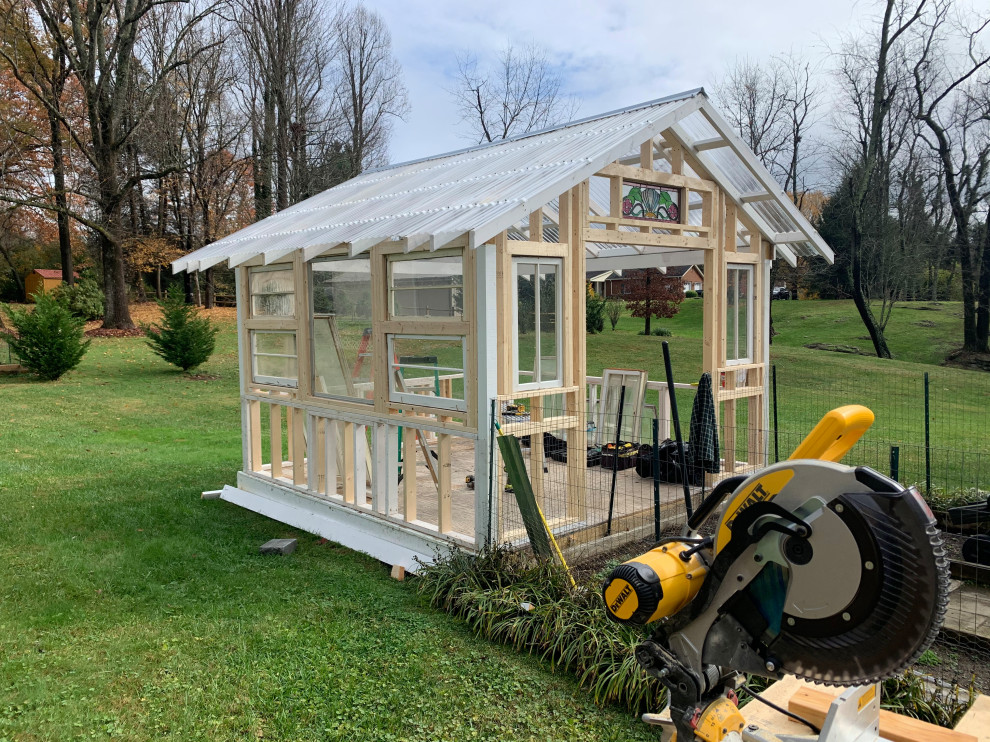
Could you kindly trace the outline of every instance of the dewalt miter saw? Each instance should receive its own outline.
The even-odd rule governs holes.
[[[639,663],[668,687],[670,720],[679,742],[783,739],[746,724],[735,703],[743,672],[775,679],[790,674],[829,685],[860,686],[850,706],[873,713],[873,718],[829,719],[819,736],[801,738],[832,742],[876,740],[876,683],[909,667],[929,645],[940,628],[948,600],[948,561],[932,513],[918,492],[865,467],[848,467],[838,463],[875,419],[866,407],[850,406],[831,411],[788,459],[747,476],[734,476],[719,483],[689,519],[683,536],[662,541],[656,548],[615,568],[602,587],[606,610],[618,621],[629,624],[657,624],[656,632],[636,649]],[[701,535],[707,521],[720,510],[721,516],[711,537]],[[647,715],[647,721],[660,722],[660,715]]]

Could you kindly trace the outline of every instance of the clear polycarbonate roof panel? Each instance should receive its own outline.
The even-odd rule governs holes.
[[[708,104],[703,91],[698,89],[619,111],[508,140],[367,172],[174,261],[173,270],[199,270],[229,259],[235,265],[263,255],[266,263],[301,249],[308,258],[339,245],[348,245],[352,252],[361,252],[382,241],[407,239],[411,248],[428,243],[433,249],[468,233],[474,244],[486,241],[501,231],[525,223],[528,213],[546,204],[553,210],[556,197],[618,158],[638,152],[638,144],[676,124],[689,143],[720,135],[698,108]],[[764,190],[744,160],[729,147],[698,152],[704,163],[717,167],[717,177],[738,193]],[[772,230],[817,235],[803,217],[799,223],[776,201],[764,201],[745,206]],[[608,203],[607,180],[592,177],[591,200],[604,206]],[[811,241],[791,245],[800,254],[823,253]],[[692,223],[700,216],[700,209],[692,209]]]
[[[173,263],[176,271],[226,259],[358,242],[363,244],[407,237],[425,239],[441,235],[451,239],[463,233],[496,225],[498,232],[512,224],[527,209],[536,208],[587,177],[634,146],[639,137],[653,135],[678,119],[677,111],[689,105],[699,106],[703,93],[697,90],[618,112],[518,138],[365,173],[205,247]]]

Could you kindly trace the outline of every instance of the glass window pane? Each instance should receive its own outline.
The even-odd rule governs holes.
[[[540,264],[540,381],[552,381],[559,377],[558,369],[557,317],[558,303],[558,266],[554,264]]]
[[[273,268],[252,268],[249,272],[249,280],[251,299],[251,312],[253,317],[290,317],[294,315],[294,273],[291,266],[279,267]]]
[[[437,398],[464,401],[464,338],[444,336],[431,337],[395,335],[390,337],[391,345],[390,370],[390,385],[393,401],[402,404],[395,394],[413,394],[424,398],[415,400],[417,404],[436,406]]]
[[[256,377],[267,377],[281,379],[288,381],[293,381],[297,380],[298,374],[296,357],[256,355],[255,360],[255,373]]]
[[[370,256],[338,260],[325,260],[311,264],[312,279],[314,395],[341,397],[370,403],[373,396],[373,372],[371,334],[371,269]]]
[[[517,356],[516,363],[519,383],[531,383],[537,381],[535,376],[536,364],[536,292],[534,288],[536,281],[537,267],[535,263],[517,262],[516,267],[516,280]]]
[[[461,255],[389,260],[390,307],[392,316],[401,317],[406,316],[452,318],[463,318],[463,265]]]
[[[751,312],[750,303],[752,296],[752,269],[748,266],[729,266],[727,270],[726,295],[726,358],[728,362],[748,362],[752,360],[751,336],[749,324]]]
[[[268,383],[290,385],[295,385],[298,378],[296,335],[292,332],[278,332],[252,331],[254,381],[258,383]]]

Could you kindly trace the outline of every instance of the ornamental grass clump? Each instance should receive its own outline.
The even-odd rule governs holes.
[[[34,295],[35,303],[34,310],[5,308],[14,328],[14,332],[0,332],[0,336],[5,340],[24,367],[45,380],[54,381],[78,365],[92,341],[84,339],[83,320],[72,315],[70,311],[49,294],[42,292]]]
[[[477,634],[538,656],[560,669],[573,673],[599,704],[618,703],[639,712],[662,708],[666,691],[660,682],[646,674],[635,659],[635,647],[643,638],[639,633],[607,618],[600,594],[600,579],[596,577],[572,590],[563,569],[554,562],[530,560],[504,547],[496,547],[475,556],[455,551],[418,570],[419,587],[432,606],[465,620]]]
[[[199,366],[208,360],[215,348],[215,340],[218,328],[214,327],[208,318],[200,315],[197,307],[185,303],[181,295],[170,292],[167,296],[158,302],[162,312],[161,324],[146,325],[142,326],[152,351],[169,363],[187,372]]]

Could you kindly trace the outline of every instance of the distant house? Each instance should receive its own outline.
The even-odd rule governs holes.
[[[41,291],[48,292],[52,291],[62,283],[63,279],[61,270],[57,269],[35,269],[25,277],[25,300],[28,302],[34,302],[33,295]],[[77,278],[79,274],[73,273],[73,276]]]
[[[703,287],[703,270],[697,265],[688,265],[684,266],[668,266],[666,272],[667,278],[678,278],[681,280],[684,292],[691,291],[701,291]]]
[[[595,271],[586,273],[586,281],[590,283],[595,293],[604,298],[618,297],[622,298],[631,292],[631,281],[636,275],[638,271],[634,269],[625,271],[621,270]],[[701,291],[703,287],[703,273],[701,267],[693,264],[683,266],[669,266],[664,269],[666,276],[680,279],[685,293],[690,290],[695,291]]]
[[[593,290],[602,298],[609,298],[614,296],[621,297],[623,293],[629,293],[629,288],[627,283],[623,278],[623,270],[609,270],[604,272],[600,271],[588,272],[586,275],[586,281],[591,284]]]

